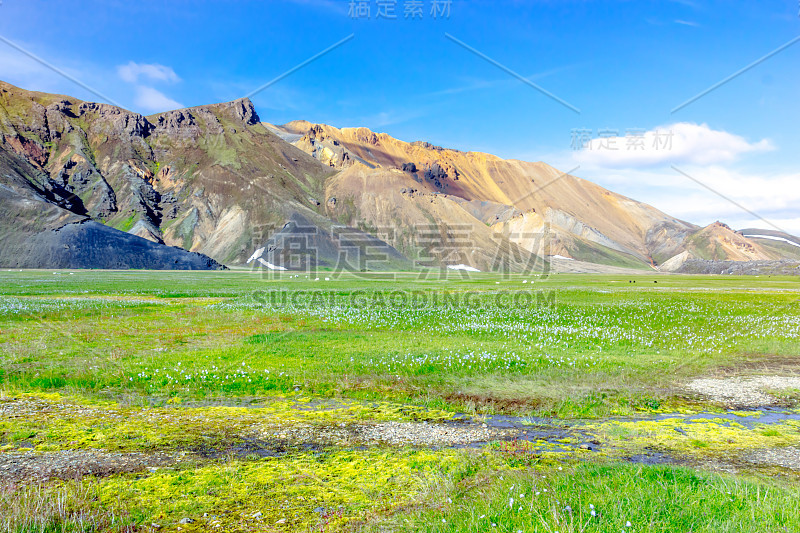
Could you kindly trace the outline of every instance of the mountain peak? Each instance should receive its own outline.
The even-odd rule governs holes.
[[[261,122],[253,104],[249,98],[240,98],[233,101],[178,109],[155,114],[148,116],[148,119],[155,123],[173,120],[177,117],[184,117],[189,120],[189,124],[194,124],[193,119],[194,115],[222,115],[242,122],[246,125],[254,125]]]
[[[254,125],[260,122],[260,119],[253,104],[249,98],[244,97],[225,103],[216,104],[216,106],[222,109],[226,109],[233,113],[238,118],[248,125]]]

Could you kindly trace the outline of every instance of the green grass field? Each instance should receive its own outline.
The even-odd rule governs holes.
[[[735,422],[662,418],[727,410],[688,390],[685,383],[704,376],[796,375],[800,367],[800,283],[796,278],[578,275],[531,276],[383,274],[209,272],[0,271],[0,461],[11,454],[38,454],[39,460],[80,451],[136,455],[170,454],[171,465],[31,481],[0,477],[0,524],[7,531],[415,531],[799,531],[800,511],[797,471],[776,464],[759,466],[734,456],[764,449],[794,450],[800,443],[800,421],[790,418],[768,426],[745,422],[760,413],[739,413]],[[457,415],[479,422],[499,413],[570,432],[561,448],[553,441],[511,440],[466,447],[317,443],[312,447],[273,437],[283,431],[317,431],[381,423],[439,424]],[[798,392],[780,391],[780,409],[797,409]],[[630,458],[650,452],[668,457],[662,464],[639,464]],[[585,439],[601,443],[599,451],[576,446]]]

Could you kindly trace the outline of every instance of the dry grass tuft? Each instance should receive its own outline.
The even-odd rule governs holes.
[[[101,506],[98,500],[95,488],[91,485],[74,482],[65,482],[54,484],[42,484],[20,485],[10,483],[0,484],[0,531],[10,533],[86,533],[104,531],[126,533],[133,533],[138,529],[131,525],[127,513]]]

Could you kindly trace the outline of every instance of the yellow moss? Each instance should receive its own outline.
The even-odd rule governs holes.
[[[102,448],[112,450],[148,450],[160,448],[190,448],[196,445],[209,446],[215,442],[243,438],[258,438],[263,434],[299,426],[326,426],[352,423],[358,421],[405,421],[417,419],[438,420],[453,418],[451,413],[412,406],[403,406],[387,402],[372,402],[340,401],[325,404],[320,410],[306,408],[313,398],[295,399],[277,397],[268,399],[264,405],[252,408],[226,406],[146,408],[124,407],[108,402],[103,403],[70,401],[59,395],[41,394],[26,394],[21,399],[34,401],[33,413],[29,416],[13,418],[0,422],[0,437],[27,431],[34,433],[31,442],[42,449]],[[14,398],[6,398],[4,402],[14,402]]]
[[[376,514],[393,512],[421,492],[432,478],[446,474],[457,467],[464,452],[446,451],[433,452],[409,450],[393,451],[370,450],[366,451],[340,451],[318,455],[301,454],[250,462],[238,461],[204,467],[192,471],[160,472],[141,479],[123,475],[102,482],[101,497],[105,505],[122,500],[145,520],[160,522],[169,532],[183,517],[195,520],[190,526],[180,525],[183,530],[206,530],[217,525],[224,531],[286,531],[305,530],[326,524],[325,530],[338,529],[353,521],[362,520]]]
[[[586,429],[603,441],[605,446],[609,446],[622,453],[634,453],[646,448],[681,454],[728,455],[745,450],[767,447],[797,445],[800,441],[800,424],[791,421],[780,424],[765,425],[756,423],[751,429],[738,422],[722,418],[686,420],[678,417],[658,420],[609,421],[587,425]]]

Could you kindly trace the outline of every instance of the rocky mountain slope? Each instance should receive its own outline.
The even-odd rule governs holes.
[[[409,143],[363,128],[339,128],[300,121],[276,127],[262,122],[248,99],[167,112],[147,117],[112,106],[81,101],[70,97],[28,91],[0,82],[0,233],[0,266],[66,266],[214,268],[222,264],[284,269],[318,267],[353,270],[404,269],[447,266],[464,269],[526,271],[547,269],[550,260],[649,270],[684,252],[695,258],[714,260],[772,260],[788,256],[781,249],[794,245],[768,236],[748,237],[720,223],[704,229],[542,163],[503,159],[488,154],[447,149],[422,142]]]
[[[321,202],[325,180],[332,172],[317,161],[265,129],[249,100],[178,110],[147,117],[109,105],[83,102],[72,97],[31,92],[0,82],[0,149],[14,171],[0,172],[0,183],[9,188],[12,181],[17,184],[9,198],[19,197],[21,187],[33,188],[48,208],[28,210],[23,217],[33,233],[39,228],[58,229],[67,221],[91,220],[100,225],[105,236],[112,228],[162,245],[198,252],[226,264],[244,264],[253,251],[297,215],[328,242],[330,256],[311,262],[325,265],[335,263],[339,245],[331,236],[333,223],[325,217]],[[0,225],[5,233],[15,233],[14,220],[21,217],[4,208]],[[0,264],[14,266],[18,263],[4,252]]]
[[[800,238],[781,231],[746,228],[737,232],[752,242],[758,243],[763,248],[779,257],[791,259],[800,260]]]
[[[47,181],[47,176],[24,158],[0,145],[0,263],[4,267],[25,268],[196,269],[219,269],[223,266],[207,256],[156,243],[110,227],[57,205],[48,199],[49,193],[38,185]]]
[[[656,266],[686,250],[703,259],[762,260],[777,258],[772,250],[735,232],[722,223],[702,228],[670,216],[650,206],[607,190],[595,184],[562,172],[544,163],[502,159],[488,154],[447,149],[422,142],[407,143],[364,128],[340,128],[297,121],[281,126],[267,125],[270,129],[325,164],[342,171],[328,181],[327,189],[329,214],[351,224],[360,223],[378,227],[414,223],[425,217],[452,224],[471,224],[477,240],[485,233],[504,235],[511,242],[533,252],[622,267]],[[547,233],[546,246],[536,236]],[[389,241],[402,248],[403,242]],[[423,217],[414,215],[423,210]],[[467,257],[473,252],[464,250]]]

